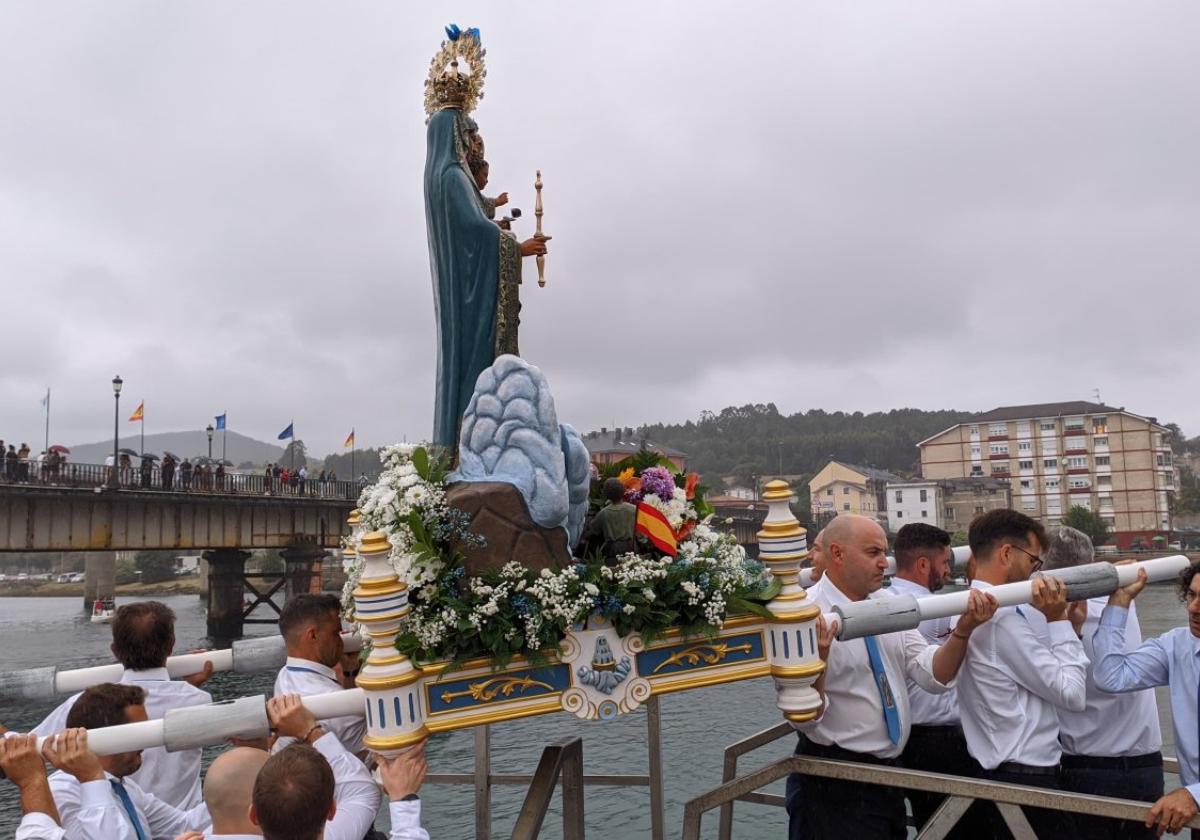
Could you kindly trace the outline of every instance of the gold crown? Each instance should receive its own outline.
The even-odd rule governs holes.
[[[477,30],[469,29],[461,32],[455,27],[452,37],[442,42],[441,47],[432,59],[428,78],[425,83],[425,109],[428,117],[445,108],[458,108],[465,114],[471,113],[483,95],[483,88],[486,75],[485,61],[486,51],[482,48]]]

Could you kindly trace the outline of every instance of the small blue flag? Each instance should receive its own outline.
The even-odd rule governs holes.
[[[288,425],[277,437],[278,440],[283,440],[293,438],[293,430],[294,422]]]
[[[215,430],[219,431],[226,429],[226,414],[224,413],[215,417]]]

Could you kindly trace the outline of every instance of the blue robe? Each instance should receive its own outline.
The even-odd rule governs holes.
[[[465,118],[458,109],[442,109],[430,118],[427,134],[427,159],[424,178],[425,201],[434,301],[438,330],[438,354],[433,439],[435,445],[456,448],[459,427],[479,374],[493,363],[499,352],[515,352],[515,310],[505,302],[515,304],[515,288],[520,279],[519,242],[487,218],[480,195],[466,165]],[[501,296],[501,284],[509,284]]]

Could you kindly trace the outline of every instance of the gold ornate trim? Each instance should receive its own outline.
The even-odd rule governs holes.
[[[814,604],[795,612],[779,613],[774,616],[770,623],[798,623],[812,620],[818,617],[822,611],[819,605]]]
[[[430,730],[424,725],[410,732],[389,738],[374,739],[369,735],[364,738],[364,745],[373,750],[380,751],[400,749],[426,740],[430,734]]]
[[[741,662],[726,668],[715,668],[708,666],[668,675],[663,675],[651,679],[652,694],[657,695],[734,682],[738,682],[771,675],[769,664],[765,661],[757,661],[744,668]]]
[[[802,723],[810,721],[816,718],[819,714],[821,710],[817,710],[804,712],[784,712],[783,715],[786,720],[796,723]]]
[[[444,691],[441,696],[442,702],[447,705],[457,698],[470,696],[474,700],[481,702],[490,702],[500,695],[511,697],[515,691],[523,692],[527,689],[537,687],[544,688],[548,691],[555,691],[553,686],[528,676],[522,677],[500,677],[489,679],[481,683],[475,683],[469,684],[467,689],[462,691]]]
[[[539,695],[535,698],[516,701],[505,701],[484,706],[469,707],[462,709],[432,713],[425,723],[431,733],[455,731],[476,726],[527,718],[562,711],[561,694],[557,693],[553,695]],[[521,705],[512,705],[519,701]]]
[[[737,645],[728,645],[724,643],[708,643],[695,645],[673,653],[655,667],[651,675],[659,673],[662,669],[674,665],[697,665],[702,661],[710,665],[715,665],[723,660],[730,654],[738,652],[750,652],[754,649],[752,644],[747,642]]]
[[[357,686],[364,689],[387,690],[402,688],[422,679],[423,675],[421,670],[415,669],[406,674],[375,678],[360,675],[355,682]]]
[[[819,675],[825,668],[825,662],[818,661],[809,665],[797,666],[770,666],[770,676],[782,678],[802,678]]]

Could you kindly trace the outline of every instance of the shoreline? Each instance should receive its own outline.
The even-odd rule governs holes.
[[[6,582],[0,584],[0,597],[22,598],[55,597],[84,597],[84,583],[21,582],[19,583]],[[151,583],[118,584],[115,588],[115,595],[199,595],[203,592],[198,577],[189,579]]]

